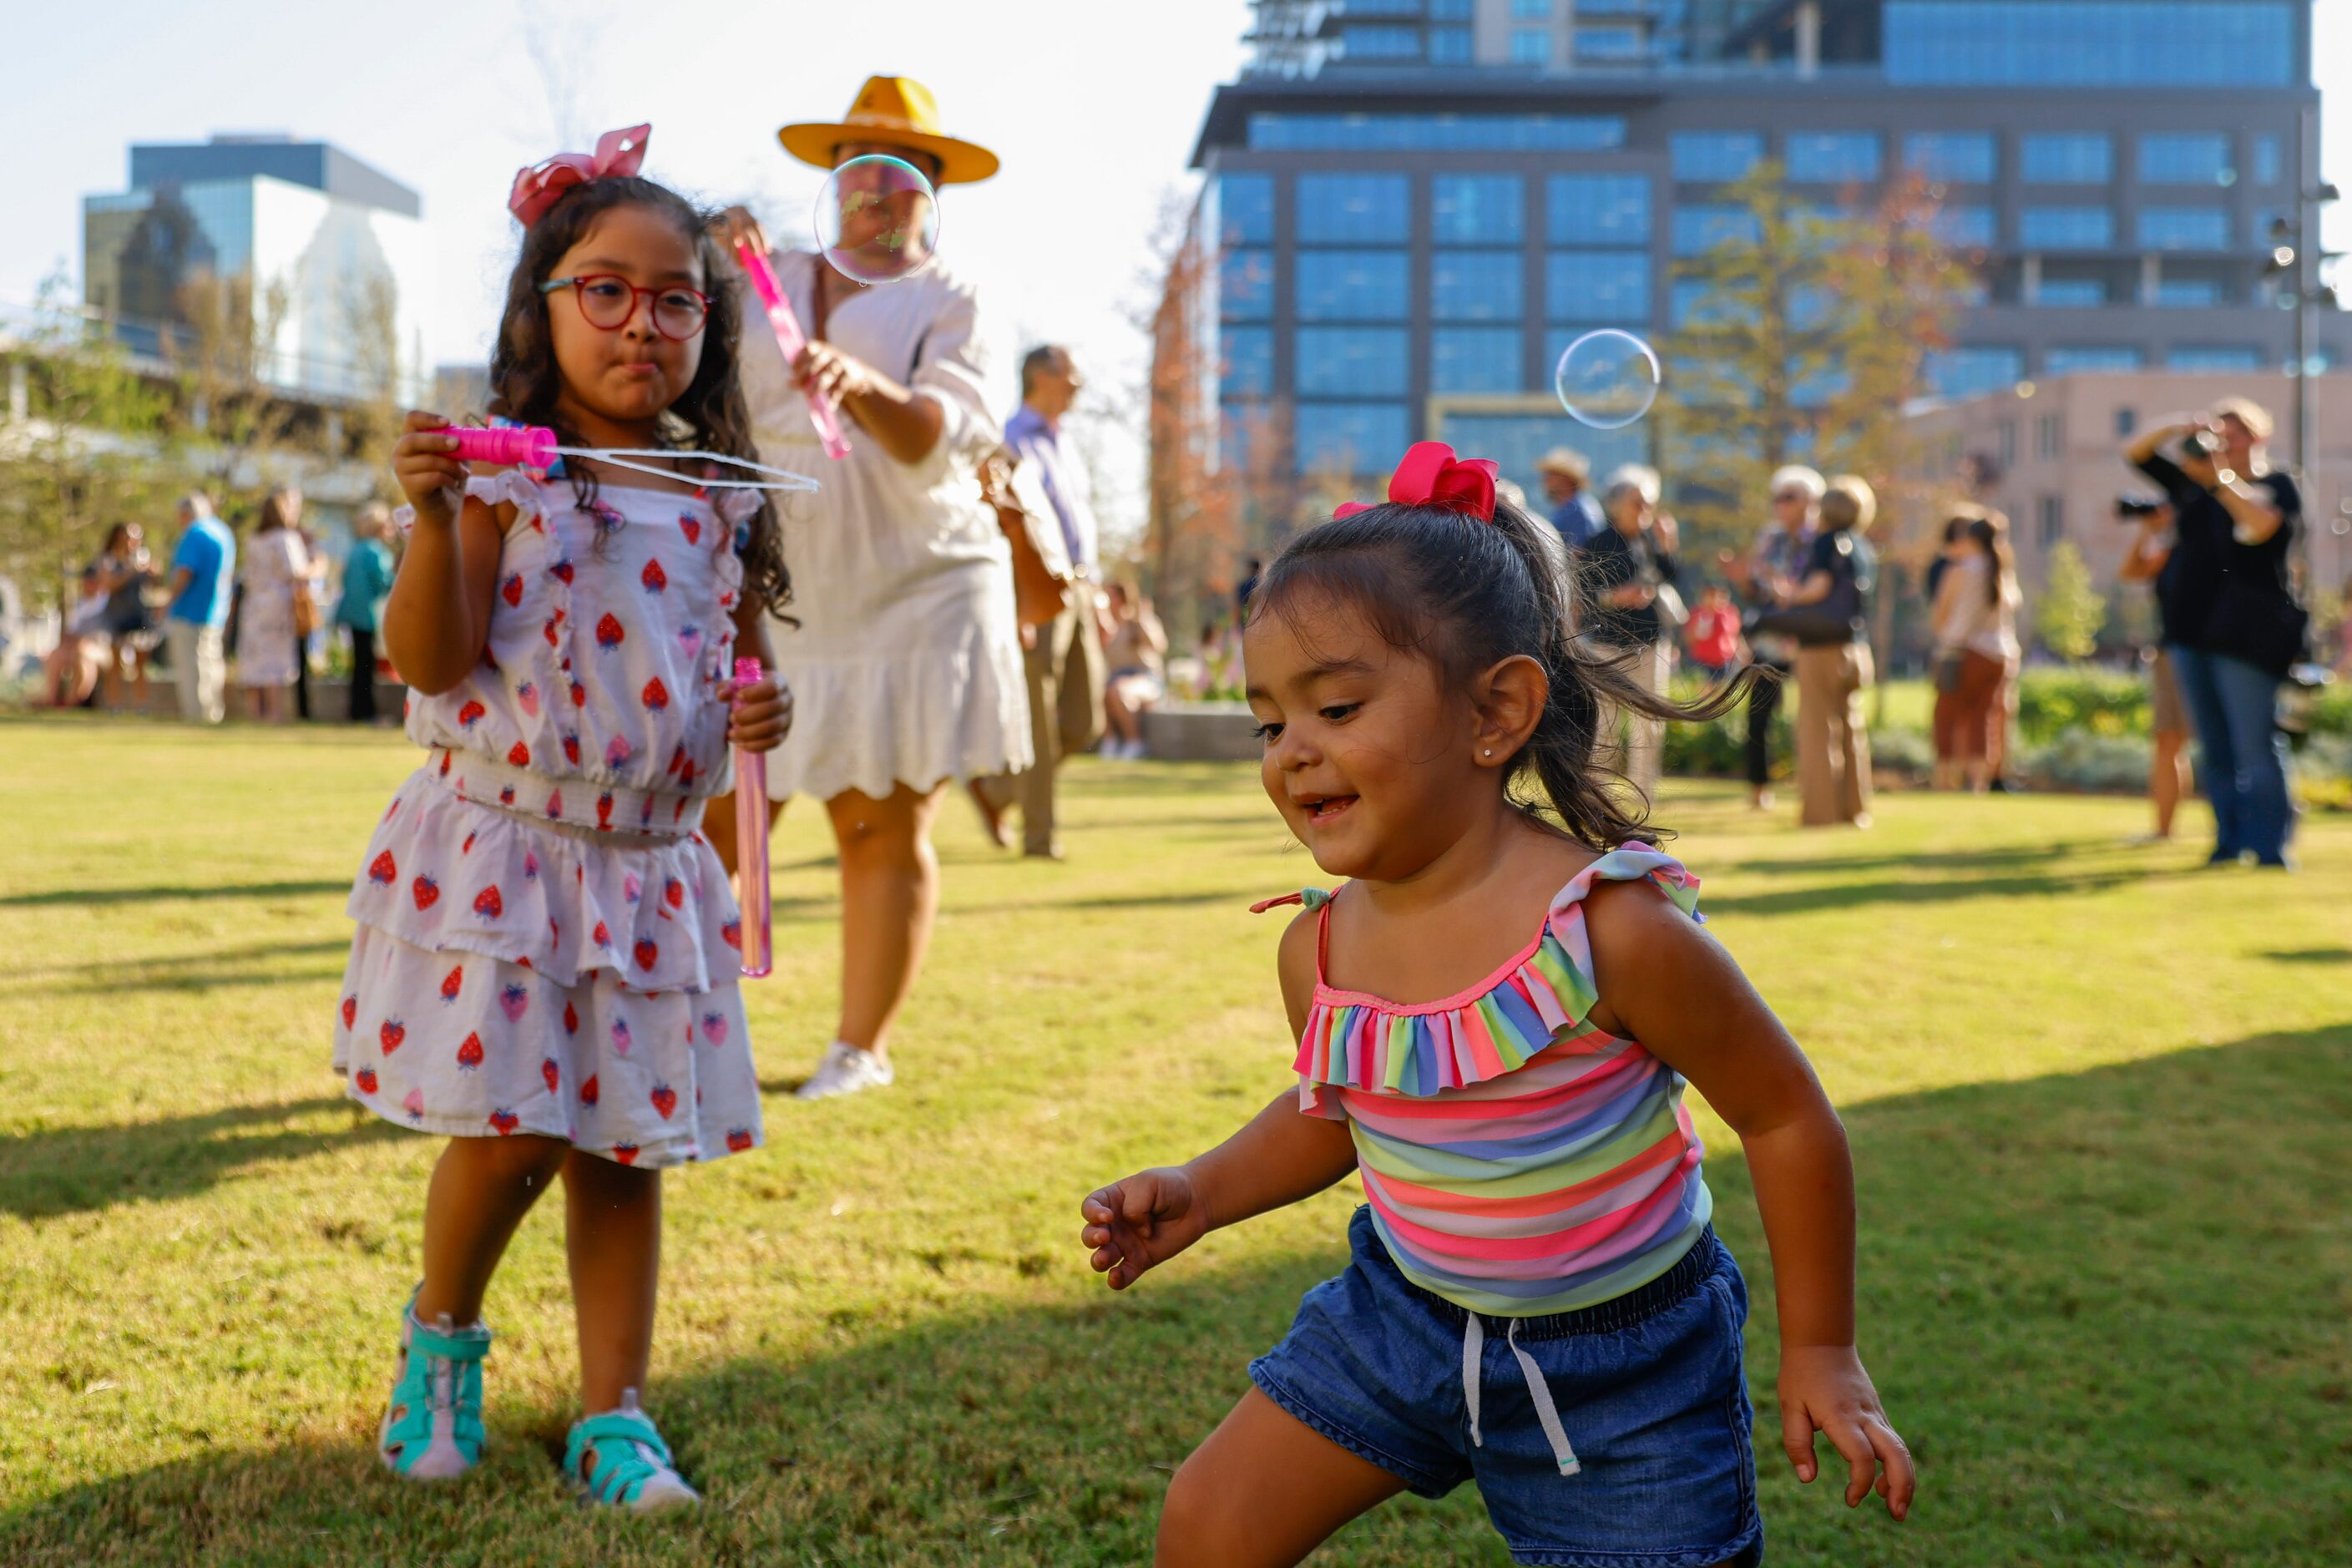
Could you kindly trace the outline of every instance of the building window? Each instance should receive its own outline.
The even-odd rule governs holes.
[[[1438,328],[1431,337],[1431,390],[1434,393],[1513,393],[1522,390],[1521,334],[1516,328]]]
[[[1678,329],[1693,326],[1727,326],[1740,324],[1744,317],[1752,322],[1754,312],[1744,308],[1741,302],[1725,298],[1711,284],[1700,279],[1678,278],[1671,281],[1669,300],[1670,325]]]
[[[2013,421],[2003,421],[1997,426],[1995,459],[2003,470],[2013,468],[2016,462],[2018,449],[2016,426]]]
[[[1554,11],[1554,0],[1510,0],[1508,16],[1517,20],[1548,21],[1552,17]]]
[[[1381,152],[1393,151],[1586,152],[1615,150],[1625,144],[1626,122],[1622,117],[1533,114],[1382,114],[1261,112],[1249,116],[1247,140],[1251,150]]]
[[[1643,252],[1564,251],[1549,253],[1546,259],[1546,318],[1549,321],[1603,324],[1645,324],[1651,318],[1649,256]]]
[[[2037,499],[2037,536],[2040,546],[2045,551],[2055,545],[2064,535],[2063,499],[2055,495],[2043,495]]]
[[[1303,244],[1332,243],[1402,242],[1411,236],[1410,182],[1402,174],[1313,174],[1296,177],[1296,237]]]
[[[2223,290],[2219,279],[2205,278],[2163,278],[2158,280],[2152,301],[2157,306],[2168,308],[2207,308],[2223,303]]]
[[[2149,206],[2140,209],[2137,223],[2137,241],[2142,247],[2154,250],[2228,250],[2231,227],[2228,210],[2219,207],[2177,206]]]
[[[1360,475],[1386,468],[1406,446],[1409,437],[1408,409],[1401,403],[1300,403],[1294,411],[1297,464],[1301,471],[1318,471]]]
[[[1668,139],[1674,179],[1685,183],[1712,183],[1735,181],[1744,177],[1763,156],[1763,138],[1760,133],[1738,132],[1675,132]]]
[[[1997,214],[1995,207],[1980,205],[1944,205],[1938,209],[1933,220],[1933,231],[1948,245],[1963,249],[1986,249],[1996,243]]]
[[[1234,173],[1222,175],[1217,184],[1220,228],[1224,245],[1268,245],[1275,237],[1275,181],[1271,174],[1256,173]]]
[[[1801,183],[1843,183],[1876,180],[1881,166],[1881,139],[1874,132],[1801,132],[1788,133],[1786,161],[1789,178]]]
[[[1549,27],[1523,27],[1511,28],[1508,43],[1508,58],[1511,64],[1525,66],[1548,66],[1552,60],[1553,35]]]
[[[2095,278],[2053,278],[2044,276],[2040,282],[2033,303],[2046,307],[2075,308],[2105,306],[2107,302],[2107,290],[2104,280]]]
[[[1433,178],[1433,237],[1438,245],[1517,245],[1524,237],[1524,180],[1517,174],[1438,174]]]
[[[1220,257],[1219,300],[1221,316],[1227,321],[1266,321],[1272,317],[1274,268],[1271,253],[1262,249],[1227,249]]]
[[[1348,0],[1342,8],[1349,16],[1420,16],[1423,11],[1423,0]]]
[[[2297,7],[2277,0],[1887,0],[1883,11],[1882,57],[1887,81],[1896,85],[2021,85],[2110,87],[2286,87],[2294,84]]]
[[[1966,132],[1930,132],[1907,135],[1904,142],[1904,163],[1932,182],[1989,184],[1997,179],[1997,141],[1991,133]]]
[[[1422,53],[1422,31],[1418,27],[1391,26],[1349,26],[1340,29],[1341,57],[1352,60],[1396,60],[1419,58]]]
[[[1470,28],[1460,26],[1438,26],[1430,28],[1428,37],[1429,58],[1433,63],[1444,65],[1465,65],[1472,63],[1474,58],[1473,35]]]
[[[1645,37],[1643,29],[1634,26],[1581,26],[1574,31],[1574,57],[1580,61],[1601,63],[1638,62],[1645,58]]]
[[[1403,251],[1301,251],[1295,256],[1295,311],[1301,321],[1402,321],[1409,318],[1409,258]]]
[[[2090,133],[2028,134],[2021,142],[2021,174],[2024,183],[2032,184],[2107,184],[2114,179],[2114,141],[2109,135]]]
[[[1347,327],[1305,327],[1295,333],[1295,390],[1298,396],[1402,396],[1408,386],[1407,334],[1403,330]]]
[[[2021,247],[2030,250],[2065,250],[2106,249],[2114,245],[2113,212],[2103,206],[2025,206],[2019,213],[2019,237]]]
[[[1677,206],[1672,218],[1672,245],[1675,256],[1698,257],[1720,243],[1733,240],[1751,244],[1760,242],[1760,229],[1755,215],[1745,207],[1731,205],[1696,205]]]
[[[2138,177],[2142,184],[2206,185],[2229,183],[2231,177],[2230,138],[2221,133],[2153,133],[2139,138],[2137,164]]]
[[[2267,186],[2277,184],[2283,177],[2282,139],[2274,135],[2263,135],[2254,139],[2252,163],[2254,182],[2259,185]]]
[[[1273,335],[1270,328],[1227,326],[1220,332],[1220,397],[1229,400],[1268,397],[1273,394]]]
[[[1471,21],[1475,12],[1475,0],[1430,0],[1428,14],[1432,19],[1441,21]]]
[[[2263,353],[2255,347],[2242,345],[2180,345],[2168,350],[2166,360],[2167,368],[2174,371],[2247,373],[2260,370],[2263,366]]]
[[[2074,374],[2135,371],[2142,367],[2143,356],[2139,349],[2120,345],[2051,347],[2044,352],[2044,374],[2052,377]]]
[[[2118,406],[2114,413],[2114,433],[2118,437],[2127,437],[2137,433],[2137,424],[2136,410],[2128,406]]]
[[[1523,313],[1525,258],[1519,251],[1460,251],[1441,253],[1432,259],[1433,314],[1440,321],[1494,321],[1519,320]]]
[[[2049,414],[2036,417],[2034,447],[2036,458],[2050,459],[2063,456],[2063,415]]]
[[[1556,245],[1616,245],[1646,244],[1651,237],[1651,189],[1648,176],[1614,174],[1567,174],[1550,176],[1546,184],[1546,226],[1548,241]]]
[[[1967,347],[1932,353],[1927,356],[1927,375],[1938,396],[1959,401],[2012,386],[2022,377],[2022,354],[2018,349],[2002,347]]]

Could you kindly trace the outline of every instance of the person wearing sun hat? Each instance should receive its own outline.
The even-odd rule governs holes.
[[[979,463],[1002,443],[974,287],[936,254],[912,277],[871,286],[845,276],[811,250],[773,251],[757,217],[739,206],[719,220],[729,250],[745,241],[766,252],[810,342],[796,365],[747,340],[742,381],[762,461],[814,476],[824,487],[784,508],[784,544],[796,592],[772,629],[779,669],[796,697],[794,732],[768,760],[772,811],[796,793],[823,800],[839,847],[844,934],[842,1008],[835,1037],[798,1094],[811,1100],[890,1084],[890,1026],[919,971],[940,898],[930,827],[948,784],[1025,770],[1032,761],[1026,689],[1008,543],[978,484]],[[983,181],[999,168],[988,149],[946,133],[929,89],[906,77],[871,77],[842,120],[789,123],[777,133],[788,155],[824,170],[877,153],[907,161],[939,186]],[[810,388],[836,404],[852,450],[838,462],[824,456],[806,406]],[[732,797],[712,803],[704,829],[732,867]],[[766,319],[745,279],[747,322]]]

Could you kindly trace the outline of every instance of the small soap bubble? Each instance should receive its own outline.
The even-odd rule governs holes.
[[[1656,354],[1643,339],[1623,331],[1609,329],[1587,332],[1572,342],[1561,354],[1555,370],[1555,390],[1566,412],[1588,426],[1599,429],[1619,429],[1641,418],[1653,405],[1660,385],[1661,369]]]
[[[829,264],[845,276],[867,285],[898,281],[920,272],[937,254],[940,206],[931,183],[912,163],[887,154],[866,154],[845,161],[829,175],[817,199],[814,219],[818,246]]]

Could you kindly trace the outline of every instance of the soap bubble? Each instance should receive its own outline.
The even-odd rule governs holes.
[[[1555,390],[1569,415],[1594,429],[1615,429],[1630,425],[1648,412],[1657,395],[1661,375],[1660,363],[1652,348],[1640,338],[1623,331],[1610,329],[1589,332],[1574,340],[1561,354],[1555,370]]]
[[[919,170],[902,159],[884,154],[866,154],[845,161],[825,180],[814,209],[814,227],[818,245],[826,260],[843,275],[862,283],[876,284],[901,280],[921,271],[937,254],[940,207],[931,184]]]

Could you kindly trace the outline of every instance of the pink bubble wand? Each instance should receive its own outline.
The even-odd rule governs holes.
[[[806,338],[767,257],[748,242],[739,244],[738,255],[766,309],[769,323],[789,367],[795,364],[807,345]],[[827,457],[838,460],[847,457],[850,450],[835,409],[821,393],[811,387],[806,395],[812,420]]]
[[[706,489],[757,489],[805,492],[822,488],[813,478],[737,457],[707,451],[658,448],[598,448],[562,447],[554,430],[541,426],[502,426],[488,427],[449,426],[438,432],[455,439],[454,458],[462,462],[518,465],[544,471],[560,457],[578,457],[609,466],[671,479],[683,479],[675,467],[677,459],[696,459],[726,466],[749,476],[692,480]]]
[[[765,977],[772,973],[772,905],[770,863],[770,827],[764,753],[734,747],[737,864],[740,889],[740,973],[749,978]],[[763,668],[758,658],[738,658],[734,666],[737,692],[761,681]]]

